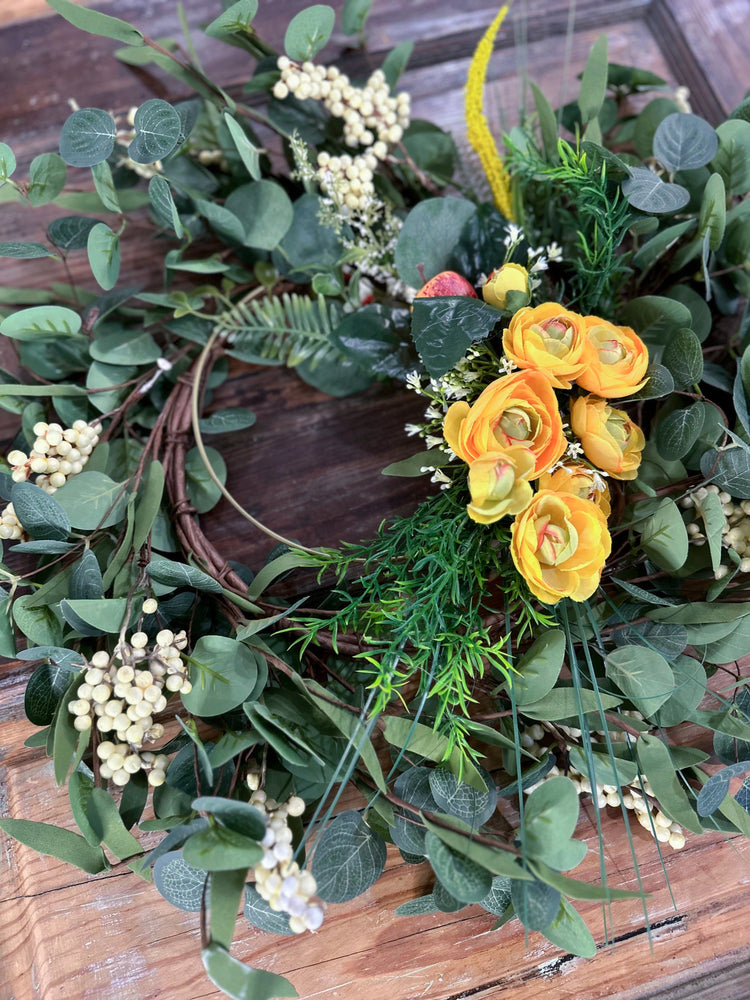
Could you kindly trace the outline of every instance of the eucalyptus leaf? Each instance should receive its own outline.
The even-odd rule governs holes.
[[[695,169],[709,163],[717,152],[719,140],[715,130],[703,119],[695,115],[687,113],[674,113],[667,116],[661,121],[654,134],[653,141],[653,154],[670,171]]]
[[[247,869],[259,863],[265,851],[256,841],[236,832],[230,828],[216,824],[193,834],[185,841],[182,851],[184,861],[200,869],[204,868],[210,872],[235,870],[241,868]]]
[[[298,994],[290,982],[283,977],[266,971],[253,969],[233,957],[220,945],[212,942],[202,949],[201,955],[205,970],[212,982],[232,1000],[271,1000],[277,998],[296,997]]]
[[[386,847],[382,838],[371,829],[356,811],[347,811],[337,816],[317,839],[311,871],[317,883],[319,897],[326,902],[339,903],[352,899],[369,889],[383,872],[386,858]]]
[[[0,324],[0,334],[19,341],[32,341],[40,339],[53,339],[59,337],[76,337],[81,329],[82,321],[80,315],[67,307],[48,305],[43,305],[20,310],[4,318]]]
[[[67,164],[76,167],[89,167],[108,159],[114,149],[116,130],[114,121],[111,115],[102,110],[94,108],[85,108],[73,112],[67,119],[62,128],[60,139],[60,155]]]
[[[100,287],[107,291],[113,288],[117,281],[119,274],[121,257],[119,236],[115,233],[104,223],[97,223],[89,232],[87,240],[87,250],[90,267],[93,275]]]
[[[96,600],[102,597],[104,592],[102,573],[96,556],[91,549],[86,549],[79,560],[74,566],[71,574],[69,595],[72,600],[87,600],[92,599]]]
[[[86,32],[119,41],[131,46],[140,46],[144,44],[144,38],[142,33],[124,21],[106,14],[83,7],[71,0],[47,0],[48,5],[76,27]]]
[[[11,493],[11,501],[17,517],[26,531],[32,538],[64,541],[68,538],[71,528],[71,523],[63,506],[54,498],[37,486],[28,482],[19,482],[14,484]]]
[[[272,250],[279,244],[291,227],[294,215],[292,203],[285,191],[280,185],[270,180],[258,180],[235,188],[226,200],[225,206],[243,225],[243,241],[246,246],[264,250]]]
[[[91,846],[82,836],[56,826],[44,823],[21,819],[0,818],[0,827],[7,835],[31,848],[41,854],[57,858],[90,874],[95,874],[108,870],[110,866],[101,848]]]
[[[123,519],[127,503],[126,484],[115,481],[103,473],[94,471],[84,471],[69,479],[55,494],[55,500],[65,513],[73,528],[85,531],[92,531],[98,528],[109,527],[119,523]]]
[[[16,259],[36,259],[56,256],[46,245],[35,242],[0,241],[0,257],[4,257]]]
[[[679,509],[673,500],[665,496],[657,504],[655,508],[639,526],[642,536],[643,547],[649,558],[661,568],[672,572],[681,568],[687,558],[689,542],[686,528]]]
[[[156,218],[163,226],[172,228],[178,238],[182,238],[184,234],[184,228],[180,219],[179,213],[172,194],[169,183],[165,178],[157,175],[151,178],[148,189],[149,199]]]
[[[97,600],[72,600],[64,599],[60,605],[60,610],[67,623],[83,635],[95,636],[118,633],[123,625],[128,601],[124,598],[108,598]]]
[[[630,176],[621,182],[622,191],[629,203],[635,208],[645,212],[656,214],[669,214],[683,209],[690,199],[689,191],[680,184],[664,182],[657,174],[646,168],[633,167],[630,171]]]
[[[517,705],[522,709],[524,705],[536,702],[550,692],[558,679],[565,658],[566,648],[565,633],[559,629],[549,629],[539,635],[528,650],[522,655],[514,665],[514,671],[511,676],[512,690]]]
[[[87,817],[92,829],[96,832],[99,839],[115,857],[121,860],[143,853],[139,841],[127,831],[112,796],[103,788],[96,787],[91,790],[88,800],[87,809]]]
[[[452,253],[459,242],[462,230],[476,212],[476,207],[469,201],[453,197],[427,199],[418,203],[409,213],[400,231],[396,248],[395,260],[399,275],[408,285],[418,288],[440,272],[450,268]]]
[[[695,833],[703,833],[703,828],[683,786],[676,774],[671,758],[669,749],[658,737],[644,734],[637,739],[636,748],[638,761],[662,810],[669,818]]]
[[[67,175],[67,168],[61,157],[54,153],[44,153],[35,157],[30,164],[27,194],[30,203],[35,206],[45,205],[58,196],[64,187]]]
[[[224,120],[236,149],[244,165],[252,179],[256,181],[261,180],[260,157],[259,150],[255,147],[246,134],[239,122],[227,112],[224,113]]]
[[[139,164],[150,164],[162,159],[172,152],[182,137],[182,121],[178,112],[168,102],[154,97],[140,106],[134,116],[135,137],[128,146],[128,157]]]
[[[222,593],[223,589],[220,583],[199,568],[161,558],[152,559],[146,567],[146,572],[150,578],[171,588],[188,586],[200,591],[212,593]]]
[[[48,226],[47,235],[51,242],[62,251],[78,250],[86,248],[89,233],[98,223],[97,219],[73,215],[75,216],[66,216],[53,220]]]
[[[513,880],[511,884],[511,898],[515,913],[523,925],[527,930],[544,931],[555,917],[560,907],[561,895],[557,889],[539,880],[524,882]]]
[[[190,656],[190,679],[193,687],[190,693],[181,695],[182,701],[188,711],[197,716],[217,716],[226,713],[246,700],[254,688],[258,674],[258,653],[244,644],[226,636],[216,635],[204,635],[199,638]]]
[[[479,902],[488,895],[492,887],[492,875],[486,869],[454,852],[435,835],[428,831],[426,837],[426,850],[427,856],[442,886],[456,899],[463,903]]]
[[[705,186],[699,219],[698,232],[698,238],[708,235],[708,245],[711,250],[717,250],[722,242],[726,226],[726,202],[727,196],[723,179],[719,173],[712,173]]]
[[[285,912],[271,909],[270,905],[258,892],[252,884],[245,885],[245,899],[243,912],[246,918],[251,925],[263,931],[280,935],[293,936],[294,932],[289,928],[289,915]]]
[[[485,791],[479,790],[458,779],[451,771],[444,767],[439,767],[429,772],[430,790],[440,810],[458,818],[472,828],[477,829],[486,823],[494,813],[498,798],[497,790],[488,772],[481,769],[480,773],[487,786]]]
[[[605,661],[607,676],[617,686],[642,714],[648,717],[668,699],[674,690],[675,684],[673,673],[667,661],[656,651],[639,645],[635,646],[619,647],[608,654]]]
[[[284,49],[287,55],[292,59],[299,62],[310,60],[321,50],[331,36],[335,21],[335,12],[331,6],[320,4],[316,4],[302,10],[291,19],[286,30],[284,41]]]
[[[190,912],[197,912],[201,910],[204,896],[205,885],[208,873],[187,863],[184,859],[180,850],[175,850],[164,854],[155,861],[153,872],[153,881],[157,890],[166,900],[179,909]]]

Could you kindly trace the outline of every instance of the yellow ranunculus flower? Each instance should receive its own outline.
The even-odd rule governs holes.
[[[496,380],[486,387],[471,407],[464,401],[454,403],[446,413],[443,430],[446,441],[458,457],[470,464],[486,453],[506,449],[516,444],[530,450],[535,456],[534,477],[546,470],[560,458],[567,446],[555,394],[548,379],[536,371],[520,371]]]
[[[607,518],[611,511],[609,487],[604,480],[596,471],[581,463],[571,462],[552,471],[543,473],[539,478],[538,485],[539,490],[548,490],[559,493],[570,493],[593,502],[600,508]]]
[[[515,313],[503,335],[503,347],[505,354],[521,368],[537,370],[544,374],[555,388],[570,389],[572,380],[576,379],[584,368],[584,318],[551,301],[535,307],[524,307]]]
[[[514,263],[506,263],[499,268],[491,272],[486,282],[482,288],[482,294],[485,302],[501,309],[505,309],[507,293],[511,291],[522,292],[528,296],[530,292],[529,279],[529,274],[526,268]]]
[[[516,567],[535,596],[544,603],[553,604],[565,597],[581,602],[592,596],[598,585],[604,564],[611,551],[611,541],[604,514],[595,503],[572,494],[544,490],[536,494],[531,503],[515,520],[512,526],[511,553]]]
[[[646,384],[645,374],[648,366],[648,348],[630,327],[616,326],[596,316],[584,317],[585,322],[583,359],[586,366],[576,380],[583,389],[606,398],[620,398],[636,392]]]
[[[533,491],[528,479],[534,475],[535,456],[528,448],[516,445],[501,451],[485,453],[469,465],[468,482],[472,500],[467,506],[468,517],[479,523],[490,524],[507,515],[517,515],[531,502]]]
[[[570,417],[571,427],[580,440],[586,457],[595,465],[617,479],[626,480],[635,479],[641,460],[641,453],[645,445],[645,437],[641,429],[631,420],[626,412],[609,406],[606,400],[590,395],[576,398],[571,403]]]

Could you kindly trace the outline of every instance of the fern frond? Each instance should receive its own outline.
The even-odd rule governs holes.
[[[251,363],[284,365],[294,367],[305,361],[316,365],[326,358],[333,359],[341,354],[332,343],[331,336],[341,317],[338,304],[328,301],[321,295],[316,300],[295,293],[278,295],[236,304],[217,318],[217,327],[229,347],[228,354]]]

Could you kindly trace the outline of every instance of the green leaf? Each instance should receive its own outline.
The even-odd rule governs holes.
[[[701,499],[698,505],[698,511],[704,523],[704,529],[711,558],[712,568],[715,572],[721,562],[723,533],[726,521],[721,502],[716,494],[710,493]]]
[[[559,629],[549,629],[539,635],[532,645],[517,661],[512,676],[512,691],[518,706],[523,710],[523,706],[537,702],[551,691],[559,676],[565,658],[566,648],[565,633]]]
[[[600,35],[591,49],[582,76],[578,104],[581,114],[581,120],[584,125],[597,117],[603,105],[606,92],[608,67],[607,56],[608,41],[606,35]]]
[[[532,857],[545,862],[556,869],[566,869],[574,867],[581,861],[586,852],[585,844],[571,839],[577,825],[579,809],[579,798],[575,787],[569,778],[561,776],[547,779],[535,788],[528,797],[524,810],[524,840],[526,849]]]
[[[12,339],[22,341],[31,341],[43,339],[54,339],[58,337],[77,337],[81,329],[82,321],[79,314],[66,307],[44,305],[20,310],[4,318],[0,324],[0,333]]]
[[[239,0],[230,6],[204,29],[204,33],[210,37],[220,38],[227,35],[245,33],[251,29],[251,23],[258,9],[258,0]]]
[[[544,936],[555,945],[570,954],[588,958],[595,957],[597,950],[596,943],[584,920],[568,900],[561,898],[559,910],[554,920],[543,929]]]
[[[408,215],[400,231],[395,253],[395,261],[399,275],[408,285],[418,288],[440,272],[450,268],[452,255],[459,242],[463,228],[476,213],[476,206],[467,200],[453,197],[427,199],[418,203]]]
[[[237,833],[257,841],[262,840],[266,832],[266,820],[264,814],[248,803],[219,796],[203,796],[195,799],[192,803],[192,809],[207,812],[217,818],[227,827]]]
[[[103,597],[103,580],[97,557],[91,549],[86,549],[79,560],[74,566],[71,574],[69,595],[72,600],[97,600]]]
[[[268,903],[258,892],[253,885],[247,884],[245,888],[245,896],[244,915],[251,925],[269,933],[291,936],[295,933],[289,928],[289,915],[285,912],[273,910]]]
[[[711,169],[721,175],[726,189],[732,195],[745,194],[750,188],[750,122],[741,120],[731,120],[720,124],[716,130],[719,140],[719,147],[710,165]]]
[[[412,719],[389,716],[385,719],[384,736],[389,743],[404,749],[408,748],[410,752],[436,762],[446,762],[451,771],[476,790],[483,791],[487,787],[481,775],[465,754],[454,750],[446,760],[449,747],[448,738],[437,732],[431,727],[418,723],[414,723]]]
[[[431,470],[427,467],[437,468],[449,464],[452,458],[436,447],[427,451],[421,452],[406,459],[390,464],[382,470],[382,475],[413,478],[427,474]]]
[[[180,850],[173,850],[162,855],[154,862],[153,875],[154,885],[159,893],[174,906],[184,911],[199,912],[202,908],[206,879],[208,874],[205,870],[192,866],[185,861]]]
[[[135,508],[135,519],[132,544],[133,550],[137,552],[141,549],[153,527],[154,521],[159,511],[164,488],[164,472],[162,464],[154,459],[148,466]]]
[[[286,31],[284,41],[284,49],[287,55],[292,59],[299,62],[313,59],[316,54],[320,51],[330,38],[335,24],[335,12],[331,6],[320,4],[316,4],[301,11],[291,19]]]
[[[154,97],[139,107],[134,116],[135,137],[128,147],[128,158],[140,164],[150,164],[162,159],[172,152],[182,137],[182,121],[178,112],[168,102]]]
[[[708,243],[711,250],[717,250],[722,242],[726,226],[726,193],[723,179],[719,173],[712,173],[705,186],[699,220],[698,235],[699,239],[708,234],[709,238]]]
[[[139,46],[144,44],[143,34],[123,20],[83,7],[71,0],[46,0],[49,5],[75,27],[92,34],[98,35],[133,46]]]
[[[98,847],[102,839],[90,824],[87,813],[88,806],[94,786],[93,776],[84,765],[80,765],[71,772],[68,782],[68,794],[73,818],[87,841],[92,847]]]
[[[285,191],[279,184],[269,180],[257,180],[234,189],[225,202],[225,206],[242,224],[244,233],[243,241],[246,246],[264,250],[271,250],[277,247],[291,227],[294,215],[292,203]]]
[[[91,356],[95,360],[108,364],[137,365],[151,364],[161,357],[161,349],[148,332],[138,329],[127,328],[111,330],[98,334],[92,342],[89,349]]]
[[[98,839],[120,860],[126,859],[143,852],[139,842],[125,827],[116,805],[110,794],[103,788],[95,787],[91,791],[88,801],[87,812],[87,817],[92,829],[96,832]]]
[[[439,378],[456,365],[463,357],[471,344],[487,338],[504,316],[501,311],[475,298],[464,296],[446,296],[438,298],[427,298],[415,299],[412,320],[412,336],[430,377]]]
[[[0,141],[0,185],[11,177],[15,170],[17,165],[15,156],[10,146]]]
[[[183,856],[185,861],[195,867],[212,871],[227,871],[242,868],[247,869],[259,863],[265,850],[255,841],[226,827],[215,825],[190,836],[183,846]]]
[[[82,836],[53,825],[21,819],[2,818],[0,822],[0,828],[9,836],[42,854],[57,858],[90,874],[96,874],[109,869],[109,865],[103,852],[100,847],[92,847]]]
[[[235,147],[246,169],[253,180],[258,182],[261,178],[260,159],[259,151],[250,140],[237,120],[226,111],[223,117]]]
[[[61,613],[67,622],[83,635],[92,636],[118,633],[122,626],[127,607],[127,598],[109,598],[97,600],[62,600],[60,606]]]
[[[341,13],[341,29],[345,35],[362,35],[364,31],[364,26],[372,6],[373,0],[346,0],[344,7]]]
[[[33,538],[40,539],[63,540],[67,539],[71,529],[71,525],[65,510],[55,499],[38,487],[28,482],[19,482],[14,484],[11,493],[11,500],[17,517],[28,534]]]
[[[29,170],[29,179],[27,191],[28,199],[33,206],[38,206],[48,203],[58,196],[64,187],[67,174],[67,168],[61,157],[54,153],[45,153],[37,156],[32,160]]]
[[[73,677],[57,707],[51,735],[54,776],[57,786],[63,786],[71,769],[75,769],[80,762],[83,750],[90,740],[90,730],[80,733],[74,728],[72,715],[69,710],[69,704],[77,698],[78,678]]]
[[[391,90],[395,88],[398,80],[404,71],[412,54],[414,47],[414,41],[404,41],[395,46],[387,55],[384,60],[382,66],[382,70],[385,76],[386,82]]]
[[[83,249],[87,246],[88,235],[92,228],[98,224],[98,220],[82,216],[66,216],[52,221],[47,229],[47,235],[51,242],[62,251],[78,250]]]
[[[102,110],[94,108],[85,108],[73,112],[64,123],[60,138],[60,154],[65,162],[74,167],[89,167],[108,159],[114,148],[116,132],[115,123],[111,115]]]
[[[674,183],[665,183],[657,174],[646,168],[632,167],[628,178],[622,181],[622,191],[631,206],[641,211],[656,214],[667,214],[675,212],[686,206],[690,199],[689,191],[681,185]]]
[[[642,536],[643,549],[651,560],[661,568],[673,572],[681,568],[687,559],[689,544],[687,530],[679,509],[672,499],[664,497],[657,504],[654,510],[639,526]]]
[[[117,483],[104,473],[93,471],[85,471],[69,479],[55,494],[55,499],[70,520],[72,527],[85,531],[92,531],[98,528],[110,527],[117,524],[123,520],[127,503],[126,483]]]
[[[662,811],[671,819],[693,832],[698,834],[703,832],[703,828],[682,784],[676,773],[669,749],[658,737],[642,734],[637,740],[636,749],[639,764],[653,791]]]
[[[181,696],[186,709],[194,715],[211,717],[224,714],[245,701],[253,690],[257,679],[259,654],[242,643],[225,636],[215,635],[204,635],[199,638],[190,657],[190,676],[192,691]]]
[[[201,591],[212,593],[223,593],[223,588],[219,582],[198,568],[159,557],[152,560],[146,567],[146,572],[151,579],[172,588],[188,586]]]
[[[0,257],[4,257],[18,259],[36,259],[46,257],[54,257],[55,255],[49,248],[42,244],[35,242],[26,242],[2,241],[0,244]]]
[[[608,886],[599,886],[567,877],[561,874],[540,861],[533,861],[529,866],[539,879],[556,888],[570,898],[580,900],[607,900],[630,899],[643,899],[642,893],[625,890],[613,889]]]
[[[583,713],[598,712],[600,704],[605,711],[620,704],[621,699],[601,693],[598,700],[595,692],[585,689],[579,690],[578,695],[573,688],[563,688],[557,687],[539,701],[524,706],[523,713],[527,718],[553,721],[569,718],[574,718],[578,716],[578,697],[580,702]]]
[[[255,414],[243,407],[232,407],[216,411],[206,418],[200,419],[199,424],[200,429],[203,434],[213,434],[226,433],[246,429],[254,425],[256,419]]]
[[[94,184],[96,191],[106,210],[113,212],[118,214],[122,212],[109,163],[105,160],[92,166],[91,171]]]
[[[218,502],[221,497],[221,491],[209,474],[197,448],[192,448],[185,457],[186,486],[188,497],[198,513],[205,513],[213,508]],[[222,456],[217,450],[207,447],[205,450],[209,461],[214,471],[223,484],[226,480],[226,465]]]
[[[228,949],[231,945],[238,912],[243,897],[247,868],[241,868],[236,870],[212,872],[210,876],[209,889],[210,933],[212,941],[222,945]]]
[[[675,679],[668,662],[657,651],[638,645],[619,647],[607,655],[605,660],[607,677],[613,682],[643,715],[649,718],[673,693],[675,686]]]
[[[456,899],[463,903],[471,903],[480,902],[490,892],[492,884],[492,875],[486,869],[454,852],[434,834],[428,831],[426,837],[426,854],[442,886]]]
[[[386,845],[382,838],[370,828],[356,811],[347,811],[337,816],[317,839],[311,871],[318,885],[317,894],[324,902],[341,903],[354,898],[369,889],[383,872],[386,858]]]
[[[450,770],[443,766],[430,771],[429,776],[430,790],[439,808],[444,812],[459,819],[473,829],[477,829],[486,823],[494,813],[498,799],[497,791],[490,775],[485,771],[479,771],[487,786],[485,790],[479,790],[458,779]]]
[[[503,915],[511,902],[511,879],[504,876],[495,876],[492,881],[490,892],[478,903],[489,912],[499,917]]]
[[[644,271],[648,270],[669,250],[676,245],[682,236],[695,227],[696,223],[695,219],[687,219],[659,231],[639,248],[633,257],[632,262],[636,267]],[[670,298],[673,290],[670,290]],[[676,286],[680,288],[685,286]]]
[[[698,169],[708,163],[716,153],[719,141],[716,132],[704,119],[692,114],[678,112],[668,115],[661,121],[654,134],[653,141],[653,155],[670,171]]]
[[[458,854],[477,863],[492,873],[514,879],[530,880],[534,877],[522,868],[516,854],[498,844],[495,848],[472,840],[469,833],[434,823],[422,817],[425,826]],[[444,819],[451,820],[450,816]]]
[[[87,250],[89,262],[93,276],[102,289],[107,290],[113,289],[119,275],[121,257],[119,236],[115,233],[104,223],[98,223],[89,232],[87,242]]]
[[[184,230],[168,181],[164,177],[155,176],[150,179],[148,189],[149,199],[155,215],[159,223],[173,229],[178,238],[183,238]]]
[[[571,766],[590,779],[592,770],[596,783],[619,786],[633,782],[637,776],[637,766],[631,761],[616,757],[610,758],[609,754],[590,752],[574,746],[569,749],[569,759]],[[557,869],[562,865],[555,865]]]
[[[696,442],[703,427],[704,415],[702,407],[694,404],[683,409],[678,409],[667,415],[658,425],[656,435],[656,444],[660,454],[669,461],[677,460],[685,456],[692,448]]]
[[[750,499],[750,450],[744,445],[736,444],[721,450],[711,449],[703,454],[701,461],[701,471],[703,475],[721,489],[731,494],[734,498],[743,499]]]
[[[277,998],[296,997],[298,994],[290,982],[283,977],[265,971],[252,969],[230,955],[224,948],[217,944],[211,943],[202,950],[201,955],[205,970],[212,982],[232,1000],[271,1000]]]
[[[511,884],[511,899],[515,914],[527,930],[543,931],[552,921],[559,909],[561,899],[559,890],[541,881],[522,882],[513,880]]]
[[[35,645],[48,646],[57,646],[62,640],[62,629],[59,621],[51,607],[47,606],[34,607],[31,603],[35,594],[18,597],[12,602],[12,613],[15,624],[28,639]]]
[[[52,723],[58,703],[70,684],[72,677],[80,673],[80,667],[67,661],[58,663],[50,662],[42,664],[35,669],[27,684],[24,696],[24,710],[29,721],[36,726],[46,726]]]

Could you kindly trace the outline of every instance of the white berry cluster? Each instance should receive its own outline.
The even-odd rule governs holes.
[[[60,424],[41,421],[35,424],[33,428],[36,439],[29,455],[20,450],[13,450],[7,455],[7,460],[12,469],[12,478],[16,483],[28,480],[32,474],[36,475],[35,484],[51,495],[64,485],[68,478],[81,472],[98,441],[103,427],[98,422],[90,424],[83,420],[76,420],[71,428],[63,428]]]
[[[12,503],[9,503],[0,513],[0,539],[19,540],[26,538],[24,530],[16,514]]]
[[[348,77],[333,66],[316,65],[309,61],[299,64],[282,55],[277,63],[282,76],[273,89],[274,96],[281,100],[291,94],[301,100],[310,99],[320,100],[333,117],[343,119],[344,143],[351,148],[365,147],[367,151],[353,155],[332,156],[324,151],[318,155],[318,179],[325,193],[353,212],[365,210],[374,193],[373,176],[379,162],[388,157],[389,146],[399,142],[410,122],[410,99],[406,91],[392,97],[382,69],[375,70],[362,88],[352,86]]]
[[[316,880],[309,871],[301,869],[293,859],[292,832],[287,822],[287,817],[301,816],[306,806],[300,797],[292,796],[284,803],[280,803],[266,795],[265,791],[259,788],[259,774],[253,773],[248,775],[247,782],[251,792],[250,803],[266,815],[266,833],[261,843],[265,850],[264,856],[254,869],[256,889],[272,910],[287,913],[289,917],[289,927],[295,933],[317,930],[321,926],[324,916],[322,906],[310,902],[317,889]]]
[[[677,851],[685,846],[685,838],[681,827],[664,814],[655,803],[653,790],[644,775],[622,788],[622,800],[617,786],[597,783],[593,786],[587,777],[570,765],[564,770],[554,765],[541,781],[525,789],[527,795],[547,779],[564,774],[571,780],[579,795],[588,794],[595,800],[599,809],[610,807],[633,810],[639,823],[661,843],[667,843]],[[546,733],[541,725],[535,724],[526,728],[521,735],[521,743],[523,747],[537,754],[543,750],[539,742]],[[564,726],[556,727],[572,738],[579,738],[582,731]],[[625,739],[625,734],[613,733],[609,734],[615,742],[617,737]],[[642,718],[637,712],[628,712],[631,717]]]
[[[691,543],[698,545],[707,544],[702,517],[702,503],[709,494],[717,495],[721,503],[725,520],[722,530],[722,543],[725,548],[734,550],[740,558],[739,567],[740,572],[750,573],[750,500],[742,500],[735,503],[729,493],[721,491],[713,484],[701,487],[689,494],[680,501],[681,507],[695,510],[696,519],[686,524]],[[730,567],[725,564],[720,564],[714,574],[716,579],[721,579],[729,573]]]
[[[95,652],[85,669],[84,682],[77,688],[77,698],[69,702],[69,710],[74,716],[74,726],[79,732],[90,729],[95,719],[97,732],[117,736],[117,743],[106,739],[97,746],[97,755],[101,761],[100,774],[120,786],[127,785],[131,775],[141,770],[147,772],[149,785],[158,786],[164,782],[168,757],[143,750],[144,743],[162,738],[164,731],[163,725],[154,721],[154,716],[166,708],[168,692],[189,693],[191,686],[181,652],[188,643],[184,631],[175,635],[170,629],[158,632],[153,646],[149,647],[147,634],[140,632],[132,634],[129,641],[117,645],[111,656],[105,651]]]

